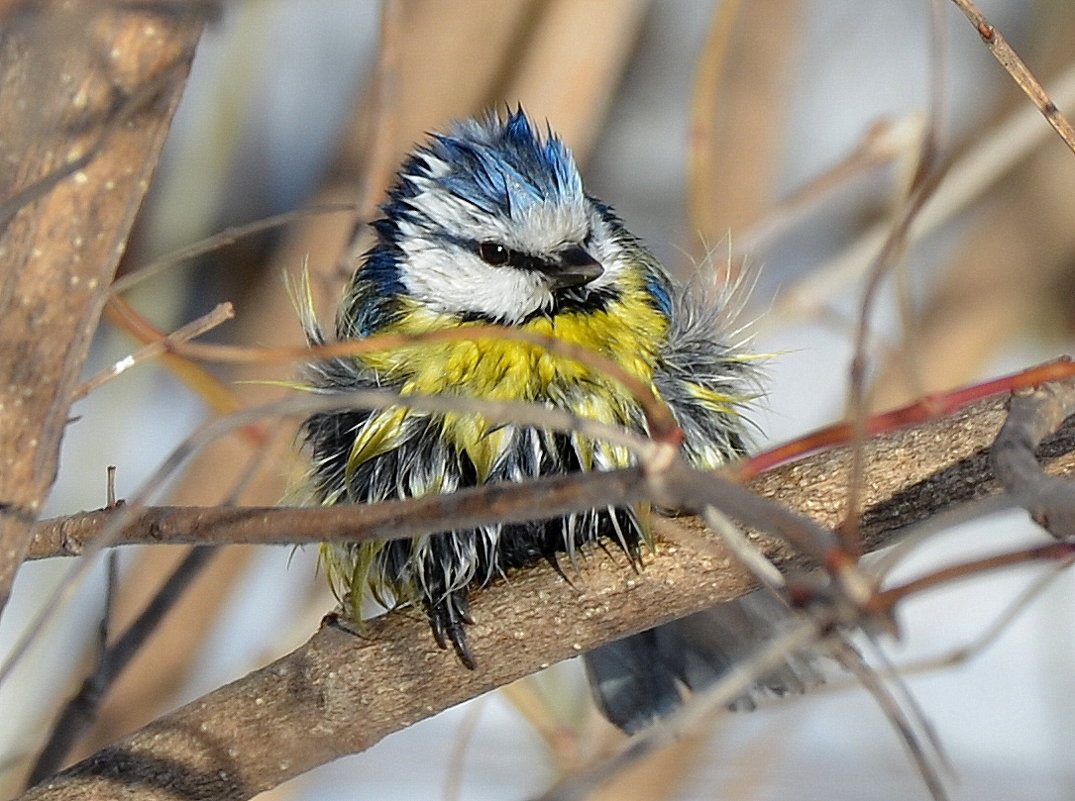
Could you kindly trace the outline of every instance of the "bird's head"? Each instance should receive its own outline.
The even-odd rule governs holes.
[[[586,195],[570,150],[550,131],[541,136],[521,109],[503,119],[495,116],[458,123],[414,151],[403,165],[383,211],[386,216],[375,224],[380,238],[380,263],[384,268],[390,255],[393,284],[411,299],[439,313],[495,323],[518,324],[538,314],[553,313],[566,306],[599,305],[617,292],[617,279],[629,264],[623,227],[609,209]]]

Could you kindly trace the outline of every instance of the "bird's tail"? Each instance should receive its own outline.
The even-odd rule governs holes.
[[[687,692],[703,690],[716,682],[733,666],[751,655],[772,636],[774,628],[789,613],[778,600],[764,591],[756,591],[743,597],[595,649],[583,656],[592,692],[598,707],[610,721],[629,734],[642,729],[678,708]],[[791,655],[783,666],[760,679],[752,690],[731,706],[736,709],[752,709],[760,695],[798,693],[823,682],[820,674],[809,658]]]

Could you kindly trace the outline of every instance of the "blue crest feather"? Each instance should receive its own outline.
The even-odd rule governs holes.
[[[570,151],[558,137],[550,133],[543,138],[537,134],[524,111],[520,108],[505,120],[492,115],[480,121],[472,120],[456,123],[446,135],[435,135],[423,151],[448,165],[449,171],[441,176],[432,176],[427,164],[424,171],[413,173],[438,181],[450,192],[490,214],[518,215],[535,204],[582,200],[582,182]],[[404,175],[421,160],[420,156],[405,167]]]

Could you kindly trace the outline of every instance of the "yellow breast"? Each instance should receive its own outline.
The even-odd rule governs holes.
[[[485,399],[542,402],[568,409],[576,414],[611,424],[624,424],[636,417],[637,401],[614,379],[572,359],[526,342],[483,336],[479,339],[422,343],[359,357],[367,366],[384,376],[387,384],[399,386],[402,394],[444,394]],[[519,327],[524,330],[559,339],[598,353],[618,363],[641,380],[652,385],[653,367],[667,331],[667,321],[639,292],[611,302],[605,310],[587,313],[570,311],[548,317],[538,317]],[[492,428],[477,414],[450,413],[442,416],[442,434],[471,459],[483,481],[497,460],[510,434],[502,428]],[[398,446],[402,420],[410,413],[397,407],[375,414],[359,433],[349,460],[352,467]],[[385,332],[413,335],[447,328],[476,327],[447,315],[438,314],[412,302],[406,310]],[[606,452],[603,461],[626,462],[628,455]],[[590,446],[583,455],[584,467],[589,460]]]

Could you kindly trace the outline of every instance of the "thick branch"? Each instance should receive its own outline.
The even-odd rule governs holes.
[[[521,572],[477,595],[469,638],[480,669],[468,672],[451,653],[435,648],[426,623],[418,614],[391,614],[370,623],[364,637],[329,626],[292,654],[162,719],[26,795],[28,799],[99,799],[125,793],[145,799],[243,799],[332,759],[367,748],[391,732],[621,634],[624,617],[632,619],[634,629],[686,612],[684,586],[695,588],[687,595],[711,603],[737,596],[750,586],[750,578],[727,569],[727,557],[713,540],[661,549],[640,580],[624,561],[595,552],[581,566],[573,589],[547,565]]]
[[[742,594],[753,585],[718,542],[699,528],[696,535],[661,544],[641,575],[632,574],[623,560],[592,550],[570,586],[545,564],[520,572],[476,595],[470,642],[480,668],[465,671],[450,653],[436,649],[420,614],[394,613],[371,621],[361,636],[330,624],[295,652],[162,718],[24,795],[25,801],[98,799],[120,795],[145,799],[243,799],[330,760],[368,748],[384,736],[460,702],[607,641]],[[1005,417],[1002,399],[988,399],[943,420],[875,438],[868,444],[865,530],[873,531],[870,548],[884,544],[887,532],[949,506],[996,490],[988,466],[987,449]],[[754,483],[761,492],[808,512],[826,526],[841,520],[850,454],[840,449],[770,472]],[[1052,470],[1071,474],[1075,433],[1069,425],[1044,446]]]
[[[62,433],[68,419],[72,393],[118,259],[158,158],[201,29],[202,5],[156,13],[141,4],[128,11],[107,9],[100,3],[28,3],[7,13],[0,42],[0,119],[8,121],[0,138],[0,368],[0,452],[5,460],[0,476],[0,610],[6,601],[14,573],[26,552],[31,527],[53,481]]]

